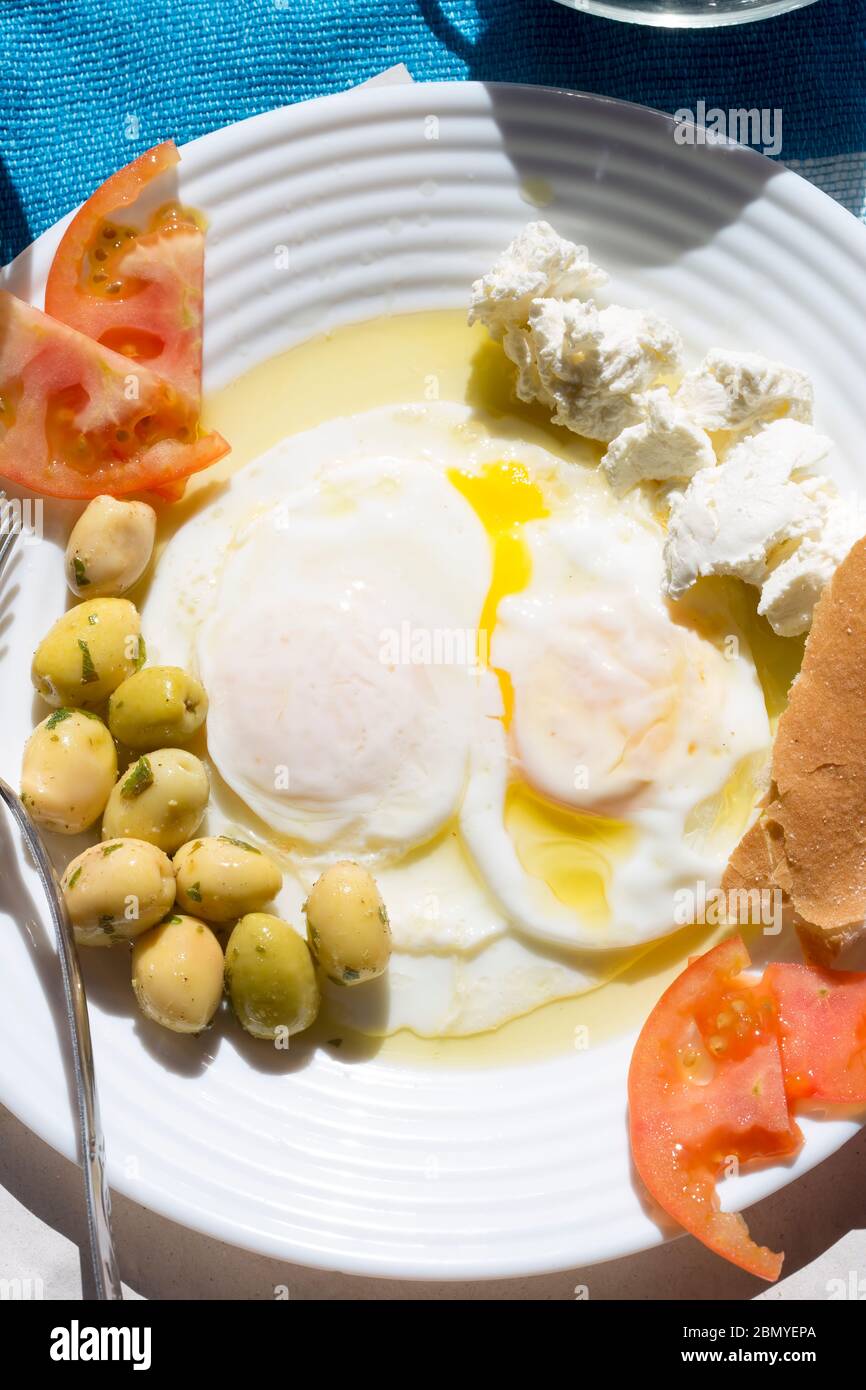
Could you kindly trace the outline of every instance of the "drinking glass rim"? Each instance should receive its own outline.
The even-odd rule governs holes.
[[[600,17],[647,26],[673,29],[718,27],[770,18],[813,4],[817,0],[725,0],[725,3],[738,7],[720,11],[711,8],[709,0],[705,0],[704,12],[689,13],[664,12],[645,8],[645,0],[556,0],[560,4],[578,11]]]

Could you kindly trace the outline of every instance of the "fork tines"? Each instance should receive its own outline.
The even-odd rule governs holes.
[[[18,536],[18,530],[15,524],[5,491],[0,490],[0,575],[2,575],[4,568],[10,557]]]

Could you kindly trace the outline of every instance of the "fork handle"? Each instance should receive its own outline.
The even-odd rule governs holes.
[[[123,1300],[123,1294],[110,1225],[110,1196],[105,1170],[104,1143],[97,1098],[91,1038],[85,992],[72,927],[56,873],[40,836],[18,796],[0,778],[0,796],[16,820],[29,850],[36,863],[45,890],[55,935],[63,982],[67,1017],[71,1040],[78,1112],[81,1161],[84,1179],[90,1257],[97,1299],[102,1300]]]

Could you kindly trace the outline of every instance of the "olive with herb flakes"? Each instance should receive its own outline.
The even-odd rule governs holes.
[[[276,896],[282,885],[282,873],[270,857],[255,847],[227,835],[194,839],[179,849],[174,858],[178,903],[186,911],[196,913],[211,922],[225,923],[260,910]]]
[[[211,1023],[222,998],[224,959],[222,949],[214,934],[207,925],[193,917],[173,914],[137,939],[132,952],[132,985],[140,1008],[147,1018],[173,1032],[198,1034]]]
[[[100,495],[91,500],[72,529],[66,549],[66,574],[69,587],[75,595],[84,598],[119,597],[135,585],[148,566],[153,551],[156,528],[156,512],[146,503]]]
[[[60,708],[40,723],[29,737],[24,750],[21,779],[22,798],[32,818],[44,828],[63,834],[78,834],[96,822],[104,810],[117,775],[117,759],[114,743],[104,723],[92,712]]]
[[[94,709],[101,705],[120,684],[144,663],[144,648],[138,611],[129,600],[115,598],[98,598],[81,603],[66,612],[53,626],[37,648],[32,665],[32,680],[37,691],[50,706]]]
[[[367,870],[353,861],[340,861],[328,867],[314,885],[305,904],[310,950],[327,977],[337,984],[354,985],[376,978],[386,971],[391,955],[391,934],[386,910],[375,881]]]
[[[320,995],[313,962],[305,940],[285,920],[263,913],[252,913],[244,916],[233,929],[226,948],[225,965],[225,985],[234,1013],[245,1030],[255,1037],[273,1040],[283,1034],[287,1037],[308,1028],[314,1021],[319,1011]]]
[[[156,846],[138,839],[112,840],[92,846],[69,863],[62,877],[61,886],[79,945],[108,946],[117,941],[131,940],[161,920],[172,907],[175,897],[175,880],[171,860]]]
[[[208,774],[202,762],[194,754],[182,749],[164,748],[141,757],[118,779],[108,799],[102,823],[102,839],[129,837],[146,840],[171,855],[194,835],[204,816],[209,796]]]
[[[156,748],[186,743],[204,723],[208,708],[207,695],[202,685],[181,668],[166,666],[151,666],[137,672],[122,683],[109,698],[108,723],[114,737],[128,748],[148,752]]]

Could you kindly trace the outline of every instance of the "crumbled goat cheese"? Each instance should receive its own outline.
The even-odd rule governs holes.
[[[866,517],[862,507],[850,498],[829,497],[826,504],[822,527],[818,534],[806,536],[789,556],[775,566],[763,584],[758,612],[766,616],[775,632],[782,636],[795,636],[806,632],[811,625],[813,610],[824,588],[852,547],[866,532]]]
[[[805,373],[754,353],[713,349],[672,395],[660,382],[679,365],[683,346],[674,328],[656,315],[615,305],[600,309],[590,299],[609,277],[589,259],[587,249],[561,238],[546,221],[529,223],[472,288],[469,321],[483,323],[517,369],[516,393],[521,400],[545,404],[556,424],[609,445],[600,465],[619,496],[641,481],[689,481],[685,489],[672,492],[665,550],[665,593],[678,598],[701,576],[732,575],[762,589],[758,610],[781,636],[792,636],[808,630],[819,595],[856,540],[866,534],[866,513],[837,495],[831,482],[817,471],[829,452],[830,442],[813,429],[813,389]],[[733,433],[735,442],[719,465],[707,431]]]
[[[608,442],[625,428],[640,421],[642,412],[630,396],[651,386],[680,363],[681,342],[674,329],[658,316],[616,306],[601,309],[587,300],[609,277],[589,260],[587,250],[560,237],[546,222],[531,222],[506,249],[487,274],[473,284],[468,322],[482,321],[517,368],[517,396],[527,402],[539,401],[552,411],[554,420],[579,434]]]
[[[552,411],[553,420],[578,434],[607,442],[641,418],[641,409],[632,396],[647,389],[663,375],[675,369],[681,354],[681,339],[672,327],[656,315],[614,305],[600,310],[591,303],[545,298],[534,301],[529,313],[527,333],[512,328],[502,341],[506,352],[518,368],[517,394],[525,401],[539,400]]]
[[[610,444],[600,463],[613,490],[621,495],[643,480],[661,481],[690,478],[701,469],[714,466],[716,459],[709,437],[675,402],[666,388],[660,388],[636,397],[635,403],[645,416],[641,423],[627,427]]]
[[[815,472],[829,452],[831,442],[805,424],[781,419],[736,446],[723,463],[695,474],[685,491],[673,494],[664,554],[666,571],[665,590],[670,597],[680,597],[701,575],[732,575],[761,586],[769,572],[768,559],[776,546],[819,535],[831,486],[826,479]]]
[[[802,372],[753,353],[716,349],[709,352],[697,369],[686,375],[675,397],[676,403],[702,428],[709,431],[752,431],[782,417],[811,425],[813,414],[813,393],[810,381]]]
[[[469,322],[481,321],[497,341],[501,341],[509,329],[525,328],[533,300],[541,298],[582,299],[607,282],[608,275],[589,260],[586,247],[577,245],[559,236],[547,222],[541,221],[528,224],[499,257],[488,273],[472,284]]]

